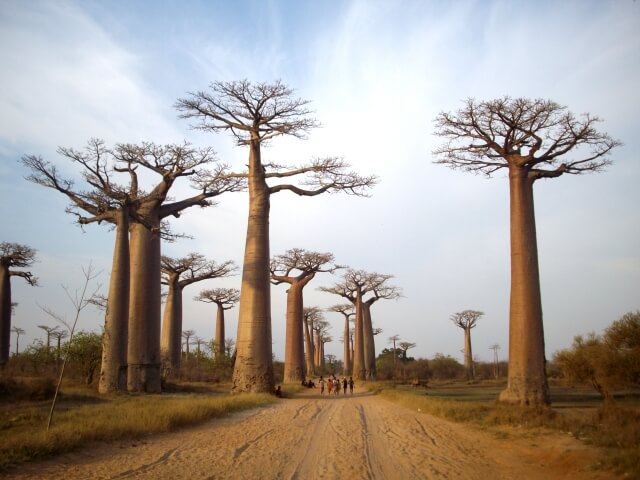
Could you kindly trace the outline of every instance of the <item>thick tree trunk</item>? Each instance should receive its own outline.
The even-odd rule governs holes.
[[[179,283],[179,274],[174,274],[169,277],[169,287],[165,305],[162,329],[161,344],[161,354],[164,365],[172,370],[179,370],[181,362],[182,316],[182,288]]]
[[[310,377],[315,374],[314,362],[315,354],[314,347],[310,330],[307,320],[303,316],[303,324],[305,339],[305,352],[306,372],[306,376]]]
[[[363,317],[362,294],[359,288],[356,293],[356,306],[355,329],[354,348],[353,371],[353,375],[358,379],[363,381],[366,377],[366,369],[364,353],[364,344],[363,335],[364,331],[363,326]]]
[[[128,376],[127,387],[130,392],[143,392],[156,393],[161,391],[161,381],[160,368],[161,364],[160,347],[161,301],[160,222],[157,214],[149,215],[155,228],[151,231],[141,224],[133,223],[130,229],[130,280],[129,332],[128,345]]]
[[[322,342],[320,336],[320,332],[316,330],[315,335],[315,349],[314,366],[318,371],[322,372],[321,364],[322,348]]]
[[[258,139],[253,139],[250,145],[249,172],[248,184],[249,190],[249,210],[240,299],[237,340],[237,356],[233,375],[232,392],[274,392],[270,298],[270,283],[269,224],[270,196],[269,188],[266,183],[260,157],[260,145]]]
[[[303,322],[303,286],[297,282],[291,284],[287,294],[287,311],[286,316],[287,320],[286,329],[285,355],[284,368],[284,383],[300,383],[305,377],[304,365],[305,363],[304,355],[302,326]]]
[[[351,375],[352,373],[351,354],[350,343],[349,320],[349,316],[345,315],[344,338],[344,346],[343,369],[343,376]]]
[[[525,405],[549,404],[548,387],[545,370],[545,351],[542,314],[533,195],[533,179],[529,178],[524,168],[512,166],[509,170],[510,190],[511,226],[511,289],[510,306],[508,386],[500,395],[500,401]]]
[[[10,273],[8,265],[0,264],[0,367],[3,367],[9,359],[10,352],[11,318],[11,294]]]
[[[373,332],[370,309],[371,305],[367,302],[362,302],[363,316],[363,333],[365,373],[367,379],[371,380],[375,380],[376,376],[375,355],[375,342]]]
[[[224,309],[222,305],[218,304],[216,315],[216,330],[214,343],[216,352],[216,359],[220,360],[225,357],[225,326]]]
[[[101,369],[99,383],[99,393],[106,393],[117,391],[127,391],[127,353],[130,279],[129,258],[129,225],[128,212],[124,209],[119,212],[116,227],[116,234],[106,311],[104,332],[102,342],[103,348]]]
[[[471,340],[471,328],[464,328],[464,341],[465,345],[464,352],[464,364],[467,374],[467,379],[471,381],[474,377],[474,370],[472,353]]]

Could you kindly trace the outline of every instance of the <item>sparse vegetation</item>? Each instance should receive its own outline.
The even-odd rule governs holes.
[[[183,393],[157,396],[125,396],[101,397],[92,391],[77,388],[63,390],[55,421],[48,433],[45,428],[49,404],[44,402],[31,402],[15,405],[4,403],[0,412],[0,430],[3,440],[0,446],[0,471],[22,462],[42,458],[74,449],[96,440],[135,439],[151,433],[166,432],[245,409],[261,406],[274,401],[275,397],[268,394],[254,394],[236,395],[208,393],[204,394]],[[0,391],[6,387],[6,381],[2,381]],[[29,387],[21,385],[24,392]],[[14,382],[14,390],[19,382]],[[37,386],[33,385],[33,393]]]

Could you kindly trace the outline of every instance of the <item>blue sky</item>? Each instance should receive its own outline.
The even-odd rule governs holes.
[[[271,221],[272,255],[294,247],[333,252],[338,262],[360,269],[392,274],[406,297],[373,306],[373,322],[384,330],[376,349],[388,346],[386,339],[394,334],[418,344],[412,354],[431,358],[437,351],[461,358],[462,332],[447,320],[452,313],[469,308],[486,312],[473,333],[474,353],[481,359],[491,359],[490,344],[501,344],[501,358],[507,353],[509,281],[508,184],[502,171],[491,180],[434,165],[431,152],[441,141],[433,135],[433,121],[438,112],[457,109],[468,96],[483,100],[505,95],[550,98],[577,113],[590,112],[604,119],[599,128],[625,143],[612,154],[613,164],[605,173],[538,182],[535,188],[540,263],[547,355],[570,344],[574,335],[602,329],[627,311],[640,309],[640,209],[637,114],[640,109],[640,3],[631,0],[542,2],[460,1],[347,1],[129,2],[0,0],[0,214],[4,222],[0,240],[27,244],[37,249],[39,261],[32,269],[42,284],[33,289],[17,278],[13,282],[14,301],[19,303],[13,322],[27,331],[21,345],[43,336],[37,325],[51,323],[37,303],[70,317],[72,311],[60,285],[75,289],[81,284],[81,267],[91,260],[102,272],[99,279],[106,293],[114,232],[103,226],[76,227],[64,210],[67,203],[62,195],[23,180],[27,173],[17,161],[24,154],[41,154],[68,175],[77,177],[77,170],[54,152],[58,146],[81,148],[94,136],[108,142],[190,142],[214,147],[222,160],[242,169],[248,155],[228,137],[193,131],[172,107],[176,99],[218,80],[282,81],[309,100],[322,127],[310,133],[308,140],[278,139],[265,152],[265,157],[278,163],[299,164],[314,156],[341,155],[361,173],[379,175],[381,182],[367,199],[335,195],[299,199],[284,192],[273,197]],[[174,230],[189,233],[196,238],[162,246],[165,254],[179,257],[195,250],[215,260],[242,260],[248,198],[237,193],[221,197],[217,208],[190,211],[172,223]],[[194,285],[185,290],[185,326],[206,339],[214,335],[214,314],[210,305],[190,300],[203,288],[240,285],[237,277]],[[272,287],[274,353],[283,358],[285,287]],[[340,300],[314,289],[335,280],[324,274],[307,287],[306,304],[327,307]],[[327,313],[336,340],[326,350],[341,356],[341,316]],[[101,312],[87,310],[79,328],[96,331],[103,321]],[[237,308],[227,312],[229,334],[235,338]],[[190,192],[184,184],[174,192],[177,198]]]

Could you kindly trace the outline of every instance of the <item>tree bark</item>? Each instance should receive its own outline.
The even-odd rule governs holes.
[[[364,332],[363,325],[363,316],[362,293],[359,287],[356,292],[356,310],[355,323],[354,348],[353,371],[353,375],[358,379],[363,381],[366,377],[366,369],[364,353],[364,343],[363,336]]]
[[[306,376],[309,377],[315,374],[314,361],[315,355],[314,346],[311,332],[309,327],[308,322],[303,316],[303,324],[305,340],[305,352],[306,372]]]
[[[220,360],[225,357],[225,327],[224,308],[222,304],[218,304],[217,308],[216,317],[216,326],[215,341],[214,341],[216,352],[216,359]]]
[[[3,367],[9,359],[10,352],[11,318],[11,293],[10,272],[8,266],[0,263],[0,367]]]
[[[116,235],[105,318],[105,327],[102,342],[103,347],[99,389],[99,393],[107,393],[115,391],[127,391],[127,352],[130,278],[129,259],[129,218],[127,209],[122,209],[117,213],[116,230]]]
[[[344,338],[344,347],[343,370],[343,376],[352,375],[351,353],[350,344],[350,337],[349,316],[345,314]]]
[[[524,405],[549,404],[548,387],[545,370],[545,351],[538,262],[533,191],[534,179],[529,177],[526,168],[515,166],[509,166],[511,234],[511,285],[510,308],[508,386],[500,395],[500,401]]]
[[[362,316],[363,320],[362,324],[363,332],[363,349],[364,355],[365,375],[368,380],[375,380],[376,376],[375,355],[375,343],[370,311],[371,303],[367,302],[362,302]]]
[[[464,364],[467,374],[467,380],[473,380],[474,376],[474,370],[472,353],[471,340],[471,328],[465,328],[464,331],[465,352],[464,353]]]
[[[238,324],[236,360],[233,376],[232,392],[274,392],[270,298],[269,212],[270,208],[270,191],[265,179],[265,173],[261,163],[259,139],[253,139],[250,143],[249,172],[248,182],[249,192],[249,210],[241,289]]]
[[[169,288],[165,304],[164,317],[162,328],[161,345],[161,353],[163,361],[167,366],[173,370],[179,370],[181,363],[181,346],[182,324],[182,287],[179,282],[179,274],[173,274],[169,276]]]
[[[161,391],[160,358],[161,289],[160,238],[160,225],[159,214],[149,215],[152,226],[158,226],[151,231],[141,224],[133,223],[130,229],[130,266],[131,272],[129,319],[128,364],[128,374],[127,387],[130,392],[142,392],[157,393]]]
[[[303,285],[299,282],[293,282],[287,292],[287,311],[286,316],[287,320],[286,331],[284,372],[284,383],[298,383],[305,379],[305,363],[303,343],[303,334],[302,330],[303,322]]]

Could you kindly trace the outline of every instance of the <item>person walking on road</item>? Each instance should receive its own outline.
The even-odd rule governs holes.
[[[323,395],[325,386],[325,381],[321,375],[319,381],[319,382],[321,393],[321,395]]]
[[[343,388],[343,392],[346,396],[347,390],[347,388],[348,382],[346,378],[347,377],[344,377],[342,383]]]
[[[349,385],[350,392],[353,396],[353,392],[355,383],[352,378],[353,377],[351,377],[350,376],[348,384],[349,382]]]

